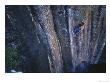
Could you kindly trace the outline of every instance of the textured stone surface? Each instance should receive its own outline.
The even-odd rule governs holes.
[[[96,5],[98,6],[93,5],[85,6],[78,5],[72,6],[73,5],[68,6],[64,5],[60,6],[61,5],[51,6],[42,5],[36,6],[11,6],[9,5],[5,7],[6,12],[5,14],[6,18],[5,22],[6,26],[6,47],[16,48],[17,49],[18,57],[17,67],[14,68],[18,68],[24,72],[36,72],[34,73],[41,72],[50,72],[54,73],[69,72],[88,72],[89,66],[89,65],[93,64],[97,64],[101,63],[105,64],[106,58],[106,6],[102,5]],[[73,34],[73,30],[77,24],[78,25],[82,20],[84,23],[84,25],[80,27],[85,28],[77,34]],[[6,60],[6,62],[10,62],[8,61]],[[7,53],[6,56],[8,55]]]

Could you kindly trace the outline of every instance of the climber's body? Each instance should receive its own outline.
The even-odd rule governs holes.
[[[75,35],[80,32],[80,31],[84,29],[84,27],[82,27],[84,24],[84,22],[81,22],[81,23],[74,27],[73,32]]]

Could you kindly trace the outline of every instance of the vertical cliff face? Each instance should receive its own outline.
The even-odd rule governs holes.
[[[53,72],[62,72],[62,62],[61,53],[62,55],[60,48],[59,42],[57,38],[56,34],[54,30],[54,26],[52,14],[50,8],[50,6],[34,6],[34,7],[36,11],[37,12],[39,12],[35,14],[37,14],[37,16],[39,23],[42,27],[46,35],[48,42],[48,46],[50,50],[50,54],[48,54],[48,58],[50,66],[50,71]]]
[[[105,23],[104,25],[105,21],[105,12],[104,8],[106,7],[102,6],[87,6],[89,7],[81,6],[73,6],[68,10],[69,14],[69,20],[68,18],[69,24],[69,28],[70,32],[69,30],[70,36],[70,42],[72,57],[73,60],[72,60],[74,68],[74,70],[75,72],[78,65],[79,64],[81,64],[84,60],[86,63],[97,64],[103,49],[105,45]],[[82,30],[76,37],[72,32],[73,27],[80,21],[83,21],[85,24],[81,27],[85,27],[84,28],[83,32]],[[101,39],[103,38],[103,40],[99,40]]]
[[[105,52],[106,46],[105,48],[106,42],[106,10],[105,6],[91,6],[82,6],[78,5],[74,6],[56,6],[42,6],[38,5],[40,6],[6,6],[6,22],[5,20],[6,28],[6,48],[7,48],[6,52],[9,52],[8,48],[15,49],[17,50],[13,51],[10,52],[15,52],[17,53],[15,60],[9,60],[9,56],[13,58],[12,54],[8,53],[6,53],[6,68],[11,67],[9,68],[14,68],[18,69],[18,68],[24,72],[50,72],[54,73],[67,72],[89,72],[86,70],[89,70],[89,66],[92,64],[92,65],[102,63],[106,64],[105,60],[106,56]],[[76,35],[73,30],[77,26],[83,21],[84,23],[85,24],[81,26],[82,30],[80,30]],[[16,60],[16,65],[12,65],[12,63],[10,63]]]

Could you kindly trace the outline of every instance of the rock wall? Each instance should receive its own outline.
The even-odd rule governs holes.
[[[67,6],[68,5],[50,5],[52,6],[43,5],[31,6],[33,5],[26,6],[18,5],[20,6],[15,6],[7,5],[5,8],[6,14],[5,12],[6,20],[5,18],[6,32],[5,30],[6,36],[6,47],[9,47],[17,49],[17,61],[18,59],[17,66],[14,68],[18,68],[24,72],[31,72],[35,73],[40,72],[46,73],[45,72],[59,73],[66,72],[87,72],[89,64],[97,64],[100,62],[106,63],[106,56],[105,51],[106,53],[106,46],[105,48],[106,42],[106,6],[102,5],[82,5],[84,6],[79,5],[75,5],[75,6],[71,5]],[[85,24],[80,28],[85,28],[76,34],[74,34],[73,30],[82,20]],[[6,62],[9,62],[7,59]],[[13,47],[13,45],[15,46],[17,47]],[[7,53],[6,56],[8,55]]]

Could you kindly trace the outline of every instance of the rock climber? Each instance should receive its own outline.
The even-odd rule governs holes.
[[[84,27],[82,27],[84,24],[84,22],[82,22],[80,23],[73,28],[73,32],[75,35],[80,32],[80,31],[84,29]]]

